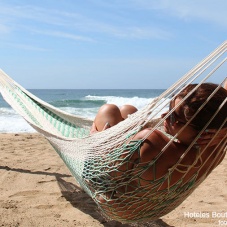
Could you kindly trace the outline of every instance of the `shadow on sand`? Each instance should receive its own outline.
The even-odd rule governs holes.
[[[57,181],[63,197],[72,204],[72,206],[89,215],[100,222],[103,226],[108,227],[174,227],[169,225],[160,219],[153,221],[144,223],[132,224],[123,224],[119,222],[115,221],[109,221],[104,218],[100,213],[98,210],[97,206],[93,200],[79,187],[70,182],[64,181],[61,177],[57,176],[56,177]]]

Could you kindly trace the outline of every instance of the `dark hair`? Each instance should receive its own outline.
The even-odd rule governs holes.
[[[209,83],[202,83],[182,104],[180,107],[180,114],[187,122],[193,117],[196,112],[212,93],[218,86],[217,84]],[[222,87],[220,87],[212,97],[192,120],[190,124],[194,125],[197,130],[201,130],[207,123],[218,109],[227,97],[227,90]],[[207,128],[218,129],[221,125],[226,120],[227,114],[227,102],[226,102],[211,122]],[[182,99],[199,84],[190,84],[182,90],[179,94],[177,94],[176,98],[180,98]],[[227,123],[225,123],[223,127],[227,127]]]

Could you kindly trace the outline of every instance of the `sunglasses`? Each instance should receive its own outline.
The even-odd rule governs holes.
[[[174,110],[169,116],[168,118],[169,118],[170,125],[173,126],[174,124],[178,124],[178,123],[182,124],[186,124],[188,122],[179,120],[179,117],[175,112]],[[175,100],[172,100],[170,103],[169,108],[169,112],[173,109],[171,104],[173,103],[171,102]]]
[[[180,117],[174,112],[176,111],[174,111],[169,115],[168,119],[169,117],[169,122],[171,126],[174,126],[174,124],[183,124],[183,125],[187,124],[187,121],[179,120]],[[173,103],[171,102],[175,100],[172,100],[170,103],[169,108],[169,112],[173,109],[171,104]],[[194,127],[196,126],[190,123],[187,125]]]
[[[176,119],[176,115],[175,112],[172,112],[169,116],[169,121],[171,126],[173,126],[176,122],[176,124],[180,123],[181,124],[186,124],[187,122],[179,120]]]

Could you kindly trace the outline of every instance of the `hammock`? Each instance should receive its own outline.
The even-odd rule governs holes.
[[[59,155],[63,160],[79,184],[93,199],[97,204],[102,213],[109,219],[111,219],[126,223],[138,222],[157,219],[173,210],[187,198],[194,190],[207,176],[212,170],[212,165],[207,169],[203,176],[197,179],[199,171],[202,166],[198,167],[197,173],[185,182],[181,180],[163,189],[162,186],[164,182],[170,182],[172,173],[177,170],[183,157],[190,149],[207,127],[204,127],[179,160],[161,177],[152,179],[145,185],[140,185],[140,176],[145,170],[153,168],[155,172],[155,165],[160,155],[150,162],[142,166],[139,165],[132,170],[122,171],[121,167],[129,164],[131,158],[134,153],[139,151],[140,146],[147,137],[156,129],[161,130],[164,120],[171,114],[171,110],[163,119],[159,118],[160,114],[169,103],[170,99],[184,88],[188,84],[197,82],[198,85],[195,89],[201,84],[209,80],[216,82],[222,86],[224,82],[223,74],[221,71],[226,60],[224,56],[227,46],[227,42],[225,42],[163,93],[142,109],[131,115],[125,120],[107,130],[95,134],[89,135],[91,122],[83,118],[69,114],[54,107],[43,101],[29,92],[13,80],[2,71],[0,71],[0,90],[3,97],[33,128],[46,137]],[[153,126],[144,138],[136,141],[129,139],[147,125]],[[172,141],[176,139],[176,136],[171,138],[170,142],[164,147],[160,154],[162,154]],[[226,147],[226,135],[218,146]],[[198,153],[195,163],[200,159],[202,154]],[[212,161],[215,163],[219,161],[220,155]],[[190,169],[190,167],[183,174],[184,177]],[[113,172],[121,173],[114,176]],[[124,192],[117,189],[124,188]]]

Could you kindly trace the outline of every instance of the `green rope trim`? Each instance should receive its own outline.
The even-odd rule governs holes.
[[[20,89],[18,88],[17,87],[17,92],[27,101],[34,107],[38,110],[39,113],[55,128],[60,132],[62,136],[70,138],[82,138],[88,135],[89,135],[89,130],[85,129],[86,128],[79,127],[66,120],[62,118],[45,107],[35,100],[30,97]],[[45,128],[45,125],[41,125],[39,121],[37,119],[26,106],[19,97],[18,95],[11,90],[8,90],[14,99],[20,106],[23,110],[27,117],[36,125],[41,128]]]

